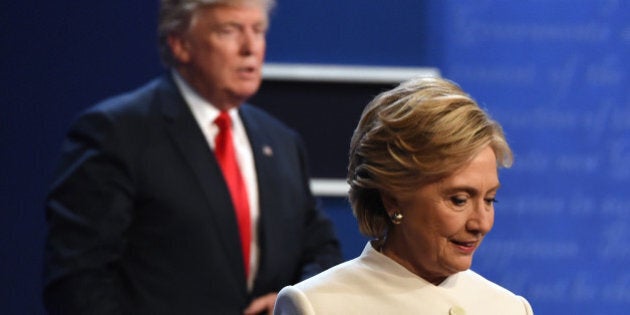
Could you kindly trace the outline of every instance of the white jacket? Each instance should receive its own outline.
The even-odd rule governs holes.
[[[426,314],[455,315],[518,315],[533,314],[530,304],[522,297],[516,295],[470,270],[454,274],[437,286],[422,279],[391,259],[375,250],[368,242],[360,256],[295,285],[283,288],[279,293],[275,308],[274,315],[352,314]]]

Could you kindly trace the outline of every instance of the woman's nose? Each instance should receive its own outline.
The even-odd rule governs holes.
[[[484,235],[488,233],[492,228],[494,221],[494,209],[493,205],[488,205],[484,199],[482,202],[478,202],[474,208],[471,212],[466,225],[467,229],[472,232],[476,234],[480,234]]]

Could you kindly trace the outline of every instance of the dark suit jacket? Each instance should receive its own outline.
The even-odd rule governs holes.
[[[253,298],[294,283],[340,262],[340,250],[331,224],[317,208],[308,186],[305,150],[297,134],[261,110],[244,104],[239,110],[252,146],[259,186],[260,215],[259,228],[260,257],[258,274],[251,293],[247,293],[235,216],[226,186],[215,158],[193,116],[170,76],[164,76],[133,92],[104,101],[82,114],[71,129],[63,146],[60,164],[46,203],[49,232],[46,245],[44,304],[51,313],[156,314],[240,314]]]

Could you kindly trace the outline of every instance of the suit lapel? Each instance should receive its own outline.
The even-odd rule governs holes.
[[[277,199],[279,195],[277,182],[277,178],[274,174],[277,170],[275,158],[275,142],[271,138],[261,120],[254,117],[255,114],[249,105],[244,105],[240,108],[239,112],[244,125],[251,145],[255,163],[257,176],[259,195],[259,206],[258,239],[260,250],[259,268],[253,291],[256,291],[256,284],[269,282],[264,277],[274,273],[268,271],[274,267],[271,261],[276,253],[281,253],[273,247],[278,243],[270,239],[270,233],[278,226],[274,226],[275,221],[273,216],[278,208],[279,203]]]
[[[273,142],[261,122],[253,117],[250,109],[248,105],[243,105],[239,112],[244,125],[246,129],[247,135],[251,145],[255,163],[258,183],[260,208],[262,210],[273,204],[273,196],[268,195],[270,191],[274,190],[274,185],[266,185],[273,182],[274,158],[274,147]]]
[[[264,127],[259,119],[255,119],[254,115],[248,105],[242,105],[239,112],[247,133],[254,157],[254,162],[256,166],[256,175],[258,183],[259,216],[258,227],[258,245],[260,248],[260,257],[258,269],[258,273],[259,277],[269,274],[265,270],[268,266],[268,260],[265,254],[269,252],[269,246],[273,246],[268,240],[266,233],[273,221],[269,216],[274,208],[275,203],[273,199],[276,195],[272,193],[275,189],[273,170],[275,169],[274,164],[274,149],[272,139],[270,139]]]
[[[238,275],[241,283],[246,283],[242,270],[244,269],[240,247],[236,218],[227,188],[213,153],[197,123],[171,78],[163,80],[160,97],[167,132],[191,169],[191,175],[195,176],[206,198],[208,205],[199,207],[205,211],[211,211],[214,225],[214,230],[218,232],[224,252],[227,257],[234,275]]]

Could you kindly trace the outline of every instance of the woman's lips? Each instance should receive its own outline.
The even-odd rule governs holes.
[[[451,240],[451,241],[459,251],[465,254],[472,254],[475,250],[477,246],[478,242],[479,241],[467,241]]]

